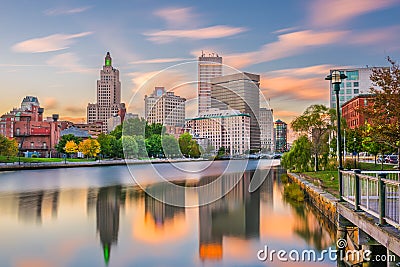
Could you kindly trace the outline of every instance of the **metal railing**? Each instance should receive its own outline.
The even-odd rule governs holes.
[[[379,219],[379,224],[383,225],[387,223],[400,228],[400,171],[382,171],[378,172],[372,171],[366,171],[354,170],[352,171],[341,171],[342,177],[342,199],[354,205],[355,211],[364,211]]]

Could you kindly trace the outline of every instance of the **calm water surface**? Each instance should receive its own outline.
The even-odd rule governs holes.
[[[126,166],[22,171],[0,173],[0,266],[277,266],[337,266],[327,258],[325,262],[309,263],[259,262],[256,253],[266,245],[272,250],[315,249],[319,251],[335,246],[335,229],[308,204],[292,205],[282,198],[283,186],[280,181],[280,175],[285,171],[279,168],[269,168],[270,162],[262,159],[255,174],[254,169],[258,162],[253,160],[243,174],[234,170],[222,176],[221,182],[213,184],[213,190],[218,191],[235,181],[237,185],[223,198],[208,205],[188,208],[165,205],[145,193],[142,188],[135,184]],[[215,162],[199,175],[188,173],[186,177],[176,177],[173,166],[166,164],[157,164],[157,171],[190,186],[209,183],[215,179],[215,169],[225,169],[227,162]],[[167,199],[178,200],[185,203],[199,203],[208,192],[189,192],[175,191],[161,182],[149,183],[145,187],[147,191]],[[136,177],[149,175],[150,165],[131,165],[131,171]],[[265,178],[260,188],[252,193],[248,190],[251,179]],[[184,169],[192,169],[205,163],[191,162],[176,165]]]

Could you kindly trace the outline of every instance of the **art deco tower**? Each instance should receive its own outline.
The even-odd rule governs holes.
[[[112,59],[108,51],[105,58],[105,63],[102,70],[100,70],[100,80],[97,81],[97,104],[88,104],[87,111],[87,123],[92,123],[100,121],[103,123],[103,132],[107,132],[107,120],[113,116],[122,112],[125,112],[125,104],[121,102],[121,83],[119,79],[119,70],[112,67]]]

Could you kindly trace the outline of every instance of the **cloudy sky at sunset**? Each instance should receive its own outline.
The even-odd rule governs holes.
[[[223,63],[240,70],[260,74],[262,91],[274,110],[275,117],[289,121],[311,104],[318,103],[328,104],[328,85],[324,78],[333,66],[386,66],[386,55],[400,61],[400,0],[333,0],[235,1],[82,1],[5,1],[0,8],[0,48],[0,75],[1,83],[0,112],[2,114],[19,105],[24,95],[36,95],[49,116],[53,113],[59,113],[62,118],[74,118],[80,120],[86,117],[86,105],[95,102],[96,85],[106,52],[110,51],[114,66],[120,70],[123,100],[128,104],[130,112],[143,114],[143,92],[132,99],[133,95],[148,78],[154,75],[151,85],[166,86],[188,82],[188,75],[177,71],[172,75],[156,75],[159,71],[177,64],[195,60],[203,50],[217,53],[223,57]],[[180,93],[186,97],[195,95],[195,87],[181,87]],[[197,69],[180,65],[179,69],[197,76]]]

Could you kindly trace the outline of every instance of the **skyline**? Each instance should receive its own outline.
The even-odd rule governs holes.
[[[243,4],[205,1],[190,7],[183,1],[170,2],[166,5],[150,1],[118,2],[109,6],[93,1],[83,4],[79,1],[70,1],[60,7],[49,1],[37,3],[21,1],[26,8],[20,10],[21,3],[7,2],[2,5],[0,22],[8,27],[2,27],[2,41],[0,45],[3,60],[0,64],[3,93],[0,101],[2,114],[19,105],[22,98],[28,95],[36,95],[45,109],[45,117],[58,112],[63,120],[74,118],[79,121],[86,116],[86,105],[96,100],[96,86],[105,53],[109,50],[113,58],[113,65],[121,71],[122,101],[128,103],[128,112],[144,114],[144,98],[136,100],[134,109],[129,103],[132,96],[146,78],[165,68],[178,63],[196,60],[203,50],[214,52],[223,57],[223,63],[243,71],[261,74],[261,89],[266,99],[270,99],[275,119],[279,118],[289,123],[294,116],[301,114],[307,106],[317,103],[329,105],[329,84],[323,79],[334,66],[343,67],[386,66],[386,55],[399,61],[400,43],[400,22],[396,16],[400,10],[400,0],[383,0],[378,2],[369,0],[348,1],[338,0],[328,6],[322,0],[311,1],[288,1],[284,4],[279,3],[253,3],[247,5],[252,12],[243,12]],[[166,81],[157,81],[159,86],[167,86],[175,77],[164,77]]]

